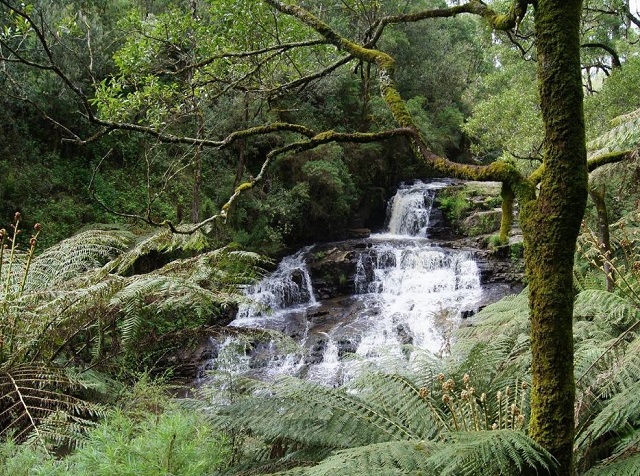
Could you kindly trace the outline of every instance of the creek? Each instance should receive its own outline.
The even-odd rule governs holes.
[[[306,247],[282,260],[276,270],[246,290],[246,303],[242,305],[230,326],[239,329],[260,329],[262,337],[245,340],[229,337],[216,343],[215,357],[207,366],[211,369],[270,380],[282,375],[293,375],[331,386],[340,385],[352,378],[366,365],[388,370],[407,361],[415,348],[426,350],[437,356],[449,353],[453,330],[464,322],[464,318],[476,312],[483,299],[480,268],[472,251],[442,247],[429,237],[433,203],[437,190],[447,186],[446,182],[416,183],[401,186],[389,203],[386,231],[361,240],[353,240],[321,247]],[[333,293],[320,288],[329,271],[326,267],[327,254],[340,257],[331,263],[340,270]]]

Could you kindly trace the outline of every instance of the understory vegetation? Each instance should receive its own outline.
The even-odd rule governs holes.
[[[418,155],[458,171],[490,170],[525,178],[513,189],[495,181],[495,198],[482,201],[453,187],[439,196],[439,206],[461,235],[485,235],[492,248],[504,248],[526,207],[514,207],[514,194],[540,194],[546,145],[536,74],[537,48],[533,18],[518,9],[538,2],[420,0],[415,2],[206,0],[26,1],[0,0],[0,285],[0,474],[23,476],[146,475],[188,476],[278,474],[303,475],[564,475],[555,458],[531,437],[532,352],[529,289],[487,306],[455,331],[450,354],[441,358],[408,344],[402,357],[389,358],[385,371],[362,363],[359,377],[336,389],[289,377],[272,383],[211,373],[223,385],[193,389],[194,366],[180,361],[179,352],[231,334],[252,345],[260,332],[294,345],[277,332],[226,327],[246,299],[243,290],[273,268],[279,258],[304,245],[362,235],[383,229],[387,202],[401,181],[440,175]],[[574,473],[586,476],[640,476],[640,88],[640,15],[624,0],[584,0],[580,32],[590,198],[578,240],[573,271],[573,331],[575,391]],[[518,240],[510,249],[514,260],[522,258],[523,244]],[[308,19],[295,5],[307,9],[327,24]],[[515,217],[515,226],[503,231],[504,216]],[[476,222],[460,220],[472,211],[479,212]],[[410,16],[425,10],[438,18]],[[350,277],[340,273],[338,280],[346,287]],[[509,15],[490,16],[489,7]]]
[[[289,377],[272,383],[238,379],[222,400],[217,387],[204,388],[188,399],[172,399],[172,389],[157,372],[140,376],[134,369],[154,369],[150,362],[174,346],[190,345],[189,329],[199,332],[216,320],[215,314],[241,298],[230,290],[256,273],[257,256],[230,250],[216,250],[173,261],[148,274],[130,274],[145,256],[142,251],[175,250],[175,234],[157,234],[137,239],[118,229],[83,232],[35,257],[27,270],[28,254],[14,253],[10,283],[20,283],[27,276],[23,291],[3,294],[4,322],[12,322],[16,328],[3,327],[3,357],[0,380],[3,391],[1,406],[4,442],[0,450],[0,467],[4,474],[29,475],[138,474],[325,474],[494,474],[553,473],[554,459],[526,436],[529,408],[530,362],[527,290],[486,307],[457,332],[450,356],[441,360],[421,349],[407,348],[408,359],[386,363],[394,374],[363,366],[361,377],[341,388],[329,388]],[[640,384],[640,268],[637,261],[640,224],[634,212],[611,224],[612,252],[604,254],[595,234],[585,225],[576,271],[575,344],[576,349],[577,433],[574,448],[579,475],[637,475],[640,411],[636,397]],[[36,291],[30,286],[49,275],[48,292]],[[605,263],[613,277],[614,289],[606,291]],[[84,370],[68,364],[85,361]],[[5,263],[2,282],[7,282],[8,271]],[[79,327],[79,315],[86,316]]]

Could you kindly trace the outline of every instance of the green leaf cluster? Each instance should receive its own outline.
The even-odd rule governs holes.
[[[227,438],[196,415],[169,402],[167,395],[153,402],[156,407],[134,411],[132,402],[153,403],[149,395],[141,397],[135,393],[125,395],[129,400],[123,408],[111,411],[104,419],[82,438],[80,447],[62,460],[55,458],[38,445],[17,445],[10,439],[0,444],[0,473],[13,475],[82,476],[87,475],[110,476],[114,474],[152,476],[167,474],[178,476],[205,476],[225,466],[230,456],[230,448]],[[152,393],[152,386],[145,384],[137,392]]]

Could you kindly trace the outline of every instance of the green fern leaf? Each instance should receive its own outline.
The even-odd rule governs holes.
[[[472,476],[520,474],[527,471],[538,470],[549,472],[554,467],[553,458],[542,448],[534,442],[523,433],[509,430],[498,430],[494,431],[470,432],[459,432],[449,433],[446,437],[446,444],[442,446],[441,450],[431,456],[427,464],[442,476]]]
[[[438,446],[436,443],[427,441],[395,441],[364,446],[341,451],[323,460],[319,465],[303,470],[297,474],[312,476],[332,476],[337,474],[346,475],[383,475],[387,476],[404,475],[422,475],[426,476],[439,474],[427,466],[428,458]],[[282,474],[296,474],[287,472]]]
[[[17,441],[23,441],[28,437],[36,438],[42,443],[60,443],[73,444],[78,441],[78,437],[91,423],[90,418],[102,412],[99,407],[72,396],[79,388],[79,383],[71,379],[60,369],[49,365],[34,364],[0,368],[0,438],[12,437]]]
[[[584,474],[584,476],[640,476],[640,450],[636,449],[636,452],[623,458],[617,458],[606,462],[591,469]]]

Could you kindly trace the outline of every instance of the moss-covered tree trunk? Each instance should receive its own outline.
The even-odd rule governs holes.
[[[574,475],[572,456],[575,388],[573,368],[572,316],[574,295],[572,277],[576,241],[586,204],[588,181],[582,101],[583,96],[580,66],[579,22],[582,2],[578,0],[539,0],[536,7],[535,20],[538,61],[538,77],[542,112],[545,125],[545,148],[544,165],[538,198],[525,203],[522,220],[525,243],[525,263],[529,282],[530,296],[532,360],[532,380],[530,434],[535,440],[552,453],[559,462],[562,475]]]

